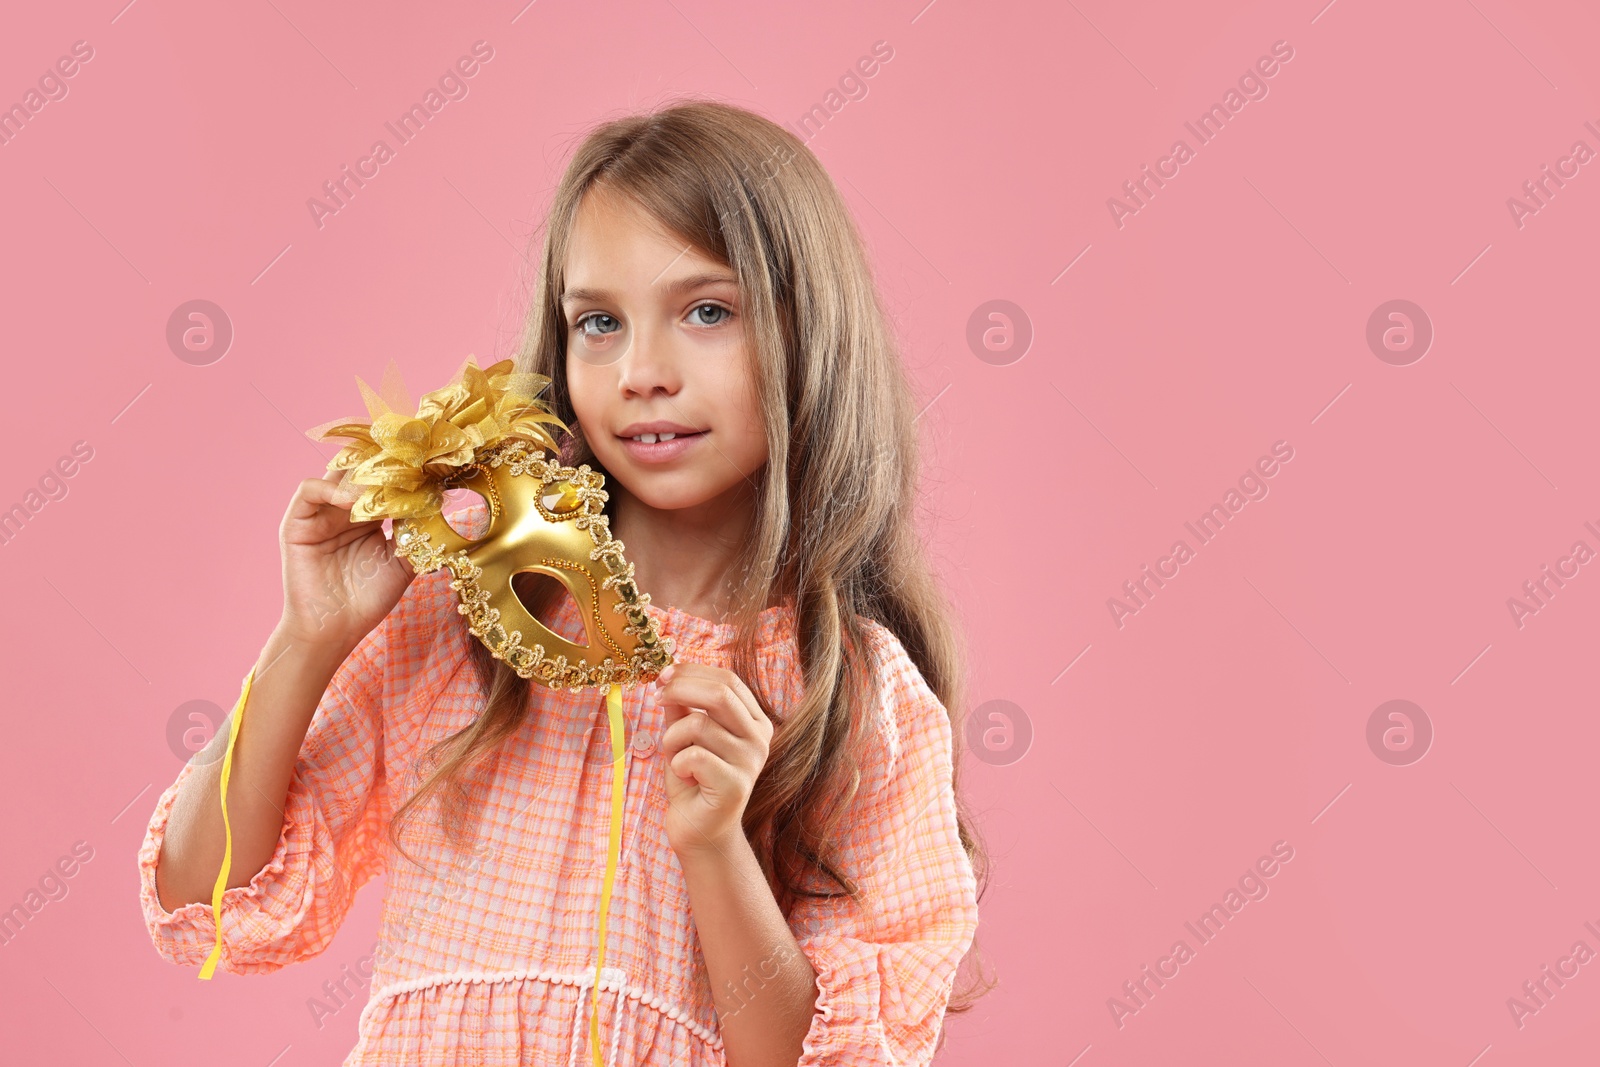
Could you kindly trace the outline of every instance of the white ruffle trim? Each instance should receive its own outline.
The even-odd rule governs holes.
[[[361,1013],[359,1027],[364,1031],[371,1013],[386,1001],[404,994],[439,986],[470,984],[494,984],[533,981],[572,986],[588,991],[594,984],[593,971],[567,972],[548,970],[519,969],[508,971],[463,971],[429,975],[390,984],[375,992]],[[619,1004],[623,998],[633,1000],[679,1024],[710,1047],[721,1050],[723,1044],[720,1035],[695,1021],[683,1007],[647,990],[629,986],[622,969],[607,967],[603,969],[600,985],[601,992],[617,992]],[[616,1026],[613,1033],[612,1054],[614,1058],[621,1027]],[[590,1003],[586,998],[579,996],[579,1006]],[[574,1047],[577,1043],[578,1026],[575,1022]],[[584,1017],[580,1007],[579,1020]]]

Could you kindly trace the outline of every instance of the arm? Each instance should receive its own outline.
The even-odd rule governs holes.
[[[258,658],[245,721],[241,723],[230,780],[228,811],[235,846],[227,888],[243,887],[270,861],[284,827],[284,808],[295,763],[315,710],[348,652],[296,641],[280,627],[274,631]],[[208,902],[224,853],[223,821],[218,797],[223,747],[227,742],[228,729],[219,729],[192,772],[180,784],[160,847],[155,883],[161,907],[170,912],[188,903]]]
[[[680,854],[699,938],[715,1000],[727,1061],[730,1067],[796,1064],[812,1022],[817,995],[816,974],[786,923],[748,841],[742,834],[724,846],[709,846]]]
[[[732,1067],[787,1067],[796,1063],[812,1020],[817,992],[814,972],[789,929],[744,832],[740,820],[755,780],[764,765],[773,728],[745,683],[732,671],[695,663],[679,663],[661,674],[659,695],[668,723],[662,742],[666,758],[667,834],[683,870],[697,933],[717,1010],[726,1061]]]
[[[382,704],[388,645],[408,637],[417,605],[389,612],[411,581],[408,567],[391,557],[378,524],[353,524],[331,499],[332,480],[310,480],[299,488],[283,523],[285,614],[257,662],[257,673],[240,726],[228,796],[235,854],[222,904],[224,970],[268,970],[321,950],[337,929],[355,890],[380,869],[383,811]],[[205,752],[190,761],[158,802],[140,851],[141,901],[149,931],[159,951],[172,962],[196,964],[206,957],[216,933],[210,899],[224,849],[218,785],[227,732],[224,728]]]
[[[862,787],[840,827],[837,855],[860,891],[860,898],[805,898],[785,922],[739,825],[745,802],[766,758],[772,727],[738,675],[705,665],[682,663],[662,673],[660,698],[668,714],[662,749],[667,756],[668,836],[683,868],[730,1067],[925,1064],[932,1058],[958,965],[976,935],[976,878],[959,836],[952,779],[953,737],[948,714],[897,641],[884,630],[877,648],[880,681],[876,737],[862,761]]]
[[[361,885],[381,871],[388,804],[382,749],[382,661],[387,627],[381,627],[341,666],[318,705],[298,758],[294,761],[281,812],[270,813],[278,830],[259,869],[245,869],[221,897],[222,948],[221,969],[235,973],[266,972],[319,953],[332,940]],[[141,904],[147,928],[159,953],[171,962],[192,966],[201,964],[213,949],[218,927],[210,899],[166,905],[157,890],[163,854],[180,794],[206,767],[191,761],[157,802],[139,852]],[[241,739],[247,732],[254,706],[246,710]]]
[[[952,779],[953,735],[949,715],[898,642],[885,632],[881,645],[878,741],[862,759],[862,785],[842,825],[837,854],[862,898],[802,899],[788,922],[817,974],[817,1013],[805,1038],[800,1067],[826,1063],[843,1067],[929,1064],[935,1051],[958,966],[975,937],[978,920],[975,872],[960,840]]]
[[[379,522],[353,523],[333,494],[338,479],[306,479],[295,492],[279,529],[285,594],[283,616],[256,662],[256,676],[236,744],[228,800],[235,852],[227,887],[243,887],[271,858],[283,828],[290,779],[313,715],[336,672],[356,646],[393,607],[411,579],[409,566],[391,554]],[[202,766],[182,778],[160,850],[156,881],[161,906],[169,911],[185,904],[209,900],[225,850],[219,788],[225,732],[219,730]]]

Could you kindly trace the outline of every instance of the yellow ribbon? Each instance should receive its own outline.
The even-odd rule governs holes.
[[[210,980],[221,957],[222,945],[222,902],[230,871],[232,858],[232,839],[227,804],[227,796],[234,751],[246,702],[249,695],[255,672],[254,666],[243,681],[242,689],[232,714],[228,739],[221,769],[219,791],[225,838],[225,848],[220,870],[213,888],[212,907],[215,929],[215,941],[211,951],[201,968],[199,976],[200,980]]]
[[[601,975],[605,956],[607,917],[616,869],[619,863],[625,780],[622,702],[621,686],[613,682],[607,694],[607,707],[613,755],[612,791],[607,861],[604,873],[598,916],[598,952],[592,996],[590,1028],[591,1046],[594,1067],[603,1067],[598,1018],[598,1000]]]

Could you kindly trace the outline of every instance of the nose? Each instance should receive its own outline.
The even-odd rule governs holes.
[[[675,360],[669,331],[649,324],[636,325],[631,343],[619,363],[618,389],[624,397],[650,397],[658,394],[675,395],[681,387],[681,380]]]

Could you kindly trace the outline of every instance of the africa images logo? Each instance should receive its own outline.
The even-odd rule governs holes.
[[[325,226],[327,217],[339,214],[367,183],[379,175],[382,166],[396,158],[398,148],[410,143],[449,102],[464,100],[470,92],[469,82],[496,54],[488,41],[480,40],[473,43],[471,56],[463,55],[437,79],[437,87],[429,86],[419,102],[415,102],[394,121],[383,124],[395,141],[395,146],[380,138],[371,145],[368,154],[357,159],[353,171],[349,164],[342,165],[340,175],[323,183],[324,200],[314,197],[308,198],[306,203],[313,222],[320,231]]]
[[[1285,839],[1273,843],[1270,855],[1262,855],[1224,893],[1221,900],[1214,903],[1195,920],[1183,923],[1186,932],[1195,940],[1192,946],[1187,938],[1176,939],[1167,954],[1155,959],[1154,966],[1144,963],[1138,976],[1123,983],[1123,996],[1108,997],[1106,1003],[1113,1021],[1120,1031],[1126,1024],[1126,1018],[1137,1014],[1148,1006],[1158,991],[1181,973],[1181,968],[1195,959],[1199,948],[1210,943],[1242,912],[1249,902],[1265,900],[1270,891],[1269,879],[1275,877],[1295,857],[1295,849]]]

